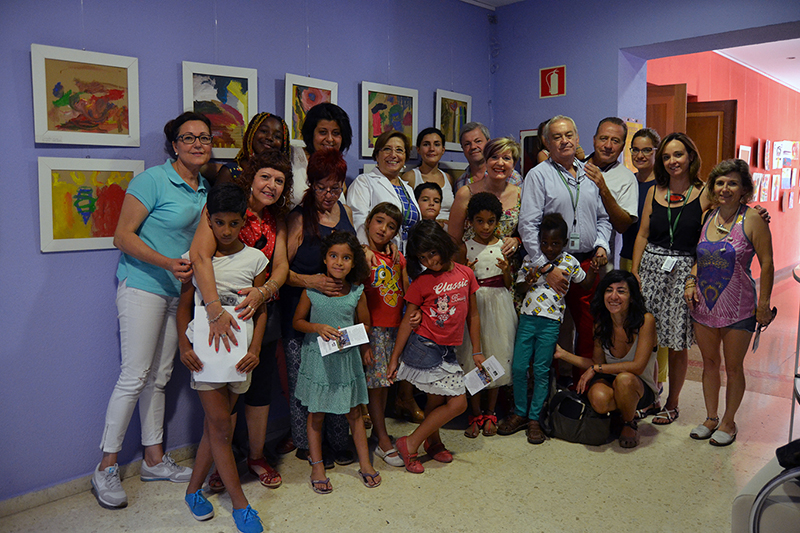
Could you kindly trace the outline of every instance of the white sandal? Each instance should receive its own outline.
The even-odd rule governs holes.
[[[711,438],[712,434],[716,431],[720,424],[720,420],[719,417],[707,417],[706,420],[707,421],[717,422],[713,429],[707,427],[704,423],[699,425],[693,429],[690,433],[690,438],[697,440],[705,440]]]
[[[387,451],[382,450],[381,446],[376,444],[375,451],[375,455],[383,459],[388,465],[396,467],[400,467],[405,466],[405,462],[400,455],[397,449],[394,447]]]

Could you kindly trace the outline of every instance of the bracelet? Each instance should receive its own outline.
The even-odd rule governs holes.
[[[549,268],[545,269],[547,270],[540,271],[541,274],[547,274],[551,272],[555,269],[555,265],[552,263],[547,263],[549,264]]]
[[[270,279],[265,282],[265,287],[269,285],[270,287],[271,292],[271,296],[278,292],[279,288],[278,284],[274,280]]]
[[[224,308],[215,318],[211,319],[208,320],[208,324],[213,323],[220,319],[221,317],[225,312]]]
[[[218,298],[216,299],[211,301],[204,304],[205,306],[206,307],[214,303],[221,302],[220,298]]]
[[[267,299],[267,297],[262,290],[263,287],[259,286],[257,287],[256,287],[258,291],[261,294],[262,298],[262,302],[260,303],[264,303]]]
[[[697,282],[697,278],[695,275],[689,274],[685,279],[685,283],[689,281],[689,280],[693,280],[696,282]]]
[[[602,373],[602,364],[599,364],[598,367],[598,373]]]
[[[471,355],[474,357],[476,355],[481,355],[483,354],[482,350],[481,352],[475,352]]]

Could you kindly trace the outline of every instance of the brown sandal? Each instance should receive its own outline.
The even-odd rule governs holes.
[[[498,422],[497,418],[496,413],[493,412],[489,413],[485,413],[483,416],[484,421],[483,426],[483,436],[488,437],[493,436],[497,434],[498,428],[497,424]]]
[[[635,419],[627,422],[623,421],[623,426],[632,429],[634,433],[633,437],[626,437],[621,434],[619,438],[619,442],[621,447],[627,449],[636,447],[639,443],[638,427],[638,423]]]
[[[484,415],[480,415],[474,416],[470,415],[468,418],[468,427],[463,434],[468,438],[476,438],[479,436],[484,425]]]

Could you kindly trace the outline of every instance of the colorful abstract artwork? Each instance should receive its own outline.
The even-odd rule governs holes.
[[[212,158],[232,159],[242,147],[245,130],[257,107],[257,70],[251,69],[187,62],[183,62],[184,110],[201,113],[208,117],[212,124]]]
[[[42,252],[113,248],[113,237],[127,188],[134,176],[144,170],[144,161],[58,158],[39,157],[40,225],[41,248]]]
[[[410,89],[366,82],[362,82],[362,156],[371,156],[375,141],[384,131],[394,130],[403,132],[413,144],[417,134],[417,110],[418,90]]]
[[[36,142],[46,143],[139,146],[138,87],[138,61],[134,58],[32,44],[31,49]]]
[[[461,151],[460,138],[463,126],[471,121],[471,114],[472,100],[471,96],[444,90],[437,89],[436,94],[436,108],[435,125],[445,134],[445,146],[446,150],[457,151]]]
[[[313,107],[322,103],[338,104],[338,83],[302,76],[295,75],[287,73],[285,79],[285,105],[284,116],[290,131],[290,140],[292,145],[302,147],[304,146],[301,130],[307,113]]]

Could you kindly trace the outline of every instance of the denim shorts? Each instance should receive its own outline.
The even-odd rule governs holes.
[[[402,361],[405,365],[417,369],[430,369],[441,365],[443,361],[457,364],[457,360],[454,347],[452,346],[442,346],[412,331],[403,352]]]

